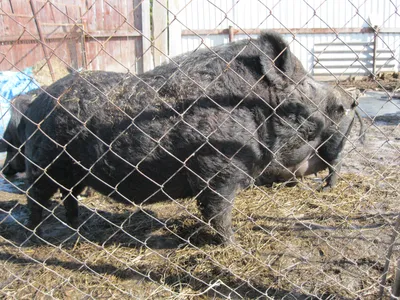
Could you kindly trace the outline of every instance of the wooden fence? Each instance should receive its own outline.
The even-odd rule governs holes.
[[[353,25],[346,21],[350,16],[337,15],[332,19],[328,13],[330,8],[326,7],[317,13],[326,18],[335,26],[315,25],[321,27],[311,28],[300,24],[301,18],[295,18],[296,24],[291,24],[281,10],[275,9],[273,13],[283,21],[277,25],[266,23],[256,28],[244,27],[254,25],[244,11],[246,3],[252,7],[252,14],[256,20],[259,13],[269,13],[259,1],[238,1],[229,6],[218,9],[206,1],[161,0],[63,0],[15,0],[0,0],[0,71],[9,70],[17,70],[36,65],[48,68],[53,79],[56,79],[55,70],[59,65],[79,69],[117,71],[139,73],[149,70],[176,55],[204,46],[211,46],[259,34],[261,30],[269,28],[286,35],[289,41],[296,35],[295,41],[291,42],[291,49],[306,68],[315,75],[328,76],[328,79],[360,75],[365,76],[383,71],[397,71],[400,59],[400,51],[397,43],[400,32],[397,22],[389,14],[387,22],[380,21],[376,25],[386,25],[378,30],[367,24],[361,24],[369,14],[369,8],[363,6],[356,13],[360,16]],[[339,58],[329,56],[329,50],[338,52]],[[370,43],[374,44],[372,54],[365,50]],[[362,44],[362,50],[350,48],[357,44]],[[347,60],[342,60],[341,55],[353,55]],[[328,55],[325,65],[320,63],[325,59],[322,55]],[[387,7],[385,16],[391,12],[391,7]],[[330,48],[342,47],[337,51]],[[265,20],[273,21],[271,17]],[[359,64],[357,57],[361,57]],[[344,52],[338,51],[343,48]]]
[[[142,72],[150,68],[152,63],[151,58],[150,10],[148,1],[132,0],[65,0],[61,2],[36,0],[1,0],[0,5],[0,71],[9,70],[20,70],[24,68],[40,64],[48,68],[54,80],[55,68],[61,65],[66,67],[118,71]]]

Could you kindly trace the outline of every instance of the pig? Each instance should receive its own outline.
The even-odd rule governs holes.
[[[3,137],[0,141],[0,152],[8,152],[3,166],[2,173],[7,176],[12,176],[19,172],[25,172],[25,157],[23,156],[24,148],[23,147],[25,140],[21,139],[18,131],[18,127],[28,108],[32,101],[43,91],[48,87],[43,85],[41,88],[30,91],[26,94],[20,95],[14,98],[11,103],[11,117],[9,123],[8,123]],[[110,72],[105,73],[99,72],[98,76],[94,76],[90,80],[91,83],[100,87],[100,91],[105,92],[109,90],[123,79],[126,75],[122,73]],[[79,74],[72,70],[68,70],[71,75],[67,76],[73,76]],[[66,90],[68,86],[62,87]],[[107,76],[101,76],[101,74],[105,75]]]
[[[320,187],[319,190],[327,191],[334,187],[337,182],[341,168],[343,157],[343,153],[344,147],[348,139],[356,117],[360,124],[359,139],[360,143],[364,143],[365,138],[363,121],[357,109],[358,99],[360,95],[357,93],[349,93],[348,101],[345,105],[346,112],[337,125],[331,127],[325,131],[323,139],[326,142],[319,147],[309,163],[309,168],[305,171],[304,175],[307,175],[311,173],[315,174],[327,168],[329,172],[326,178],[324,179],[325,185]]]
[[[342,162],[342,156],[344,147],[354,123],[356,117],[360,123],[360,142],[364,143],[363,126],[363,121],[356,109],[358,96],[349,94],[344,108],[346,113],[341,119],[339,124],[333,124],[322,132],[322,138],[323,142],[304,160],[297,164],[290,164],[284,165],[282,161],[291,161],[284,156],[293,156],[293,153],[284,150],[280,151],[280,157],[278,154],[255,181],[255,184],[259,186],[270,186],[274,183],[281,182],[285,182],[290,185],[297,184],[297,177],[302,177],[320,172],[328,169],[329,173],[323,181],[324,183],[317,189],[320,191],[328,191],[336,185]]]
[[[344,117],[341,119],[339,124],[332,125],[331,127],[324,131],[323,143],[312,153],[308,159],[303,161],[297,165],[289,165],[285,166],[281,164],[276,160],[269,165],[255,181],[255,184],[259,186],[271,186],[273,183],[284,182],[288,185],[294,185],[298,182],[296,177],[302,177],[320,172],[328,169],[329,173],[323,180],[323,184],[319,186],[318,191],[328,191],[336,185],[342,162],[342,156],[344,147],[354,123],[356,117],[360,124],[359,137],[359,141],[362,145],[365,140],[365,132],[364,123],[357,109],[358,99],[361,95],[360,90],[348,89],[341,92],[347,93],[348,97],[343,97],[346,106],[345,108],[346,112]],[[293,155],[289,153],[284,153],[284,155]]]
[[[64,203],[68,223],[75,228],[79,227],[77,195],[87,186],[118,201],[135,204],[148,204],[161,201],[195,197],[204,221],[216,232],[222,244],[234,242],[231,216],[235,195],[239,191],[250,186],[266,167],[278,156],[283,165],[297,165],[306,160],[324,143],[331,130],[346,116],[347,95],[339,93],[332,88],[317,82],[306,73],[281,36],[272,32],[266,32],[257,38],[201,50],[174,58],[171,62],[139,76],[129,75],[107,94],[103,92],[95,77],[102,76],[108,77],[106,73],[88,72],[68,75],[53,84],[30,105],[18,129],[25,142],[27,182],[27,196],[30,213],[27,226],[32,230],[37,231],[42,219],[43,208],[59,187],[67,196]]]
[[[11,115],[9,123],[8,123],[2,139],[0,141],[0,152],[7,152],[6,158],[3,166],[2,173],[7,176],[11,176],[19,172],[25,172],[25,159],[21,153],[19,148],[23,142],[20,138],[18,134],[18,127],[29,105],[42,90],[43,89],[38,89],[32,90],[25,94],[20,95],[13,98],[11,102]]]
[[[6,158],[1,172],[8,177],[20,172],[25,172],[25,167],[24,144],[25,140],[20,137],[25,135],[23,133],[19,133],[18,128],[20,123],[32,101],[36,98],[38,94],[45,90],[48,86],[42,86],[41,88],[33,90],[25,94],[17,96],[12,100],[11,117],[6,129],[3,137],[0,141],[0,152],[7,152]],[[99,72],[89,79],[90,84],[97,85],[99,88],[99,92],[105,92],[110,90],[114,86],[121,82],[126,75],[122,73],[110,72]],[[80,194],[81,197],[89,197],[93,195],[93,191],[87,187]],[[72,70],[69,70],[70,76],[78,75],[78,73]],[[67,89],[68,85],[62,88]],[[62,193],[59,197],[63,198]]]

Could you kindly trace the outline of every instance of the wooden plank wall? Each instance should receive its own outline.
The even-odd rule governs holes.
[[[65,64],[76,68],[82,66],[83,61],[80,29],[73,26],[79,23],[81,8],[78,4],[82,0],[74,0],[75,4],[70,0],[68,5],[61,3],[52,4],[41,1],[34,0],[33,3],[38,23],[40,25],[44,40],[40,40],[38,29],[33,16],[31,4],[30,0],[5,0],[1,2],[0,19],[0,70],[18,70],[35,65],[39,62],[45,61],[44,46],[51,61],[58,60],[61,64]]]
[[[92,70],[127,71],[136,72],[149,69],[149,67],[143,67],[152,51],[142,48],[151,46],[150,28],[149,24],[144,25],[142,21],[149,22],[149,9],[146,1],[138,0],[57,0],[52,1],[38,0],[1,0],[0,5],[0,71],[9,70],[20,70],[46,61],[46,51],[51,64],[70,66],[75,69],[84,68]],[[43,39],[41,40],[32,12],[31,3],[32,1],[37,20],[42,32]]]
[[[136,54],[135,45],[138,39],[142,39],[134,27],[134,4],[132,0],[111,0],[106,1],[102,0],[89,0],[85,2],[87,6],[84,16],[85,21],[87,68],[95,70],[124,71],[130,70],[136,73]]]

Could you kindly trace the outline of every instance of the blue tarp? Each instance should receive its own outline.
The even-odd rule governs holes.
[[[0,72],[0,136],[3,136],[4,131],[9,121],[10,117],[10,100],[19,95],[24,94],[30,91],[39,87],[38,83],[32,78],[32,68],[25,68],[22,72],[18,72],[6,71]]]

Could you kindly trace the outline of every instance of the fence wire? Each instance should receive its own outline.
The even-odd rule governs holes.
[[[399,196],[400,160],[399,1],[351,0],[210,1],[122,0],[65,1],[9,0],[0,4],[0,69],[3,135],[0,145],[3,157],[0,197],[1,267],[0,292],[5,299],[38,298],[73,299],[77,298],[198,299],[398,299],[400,295],[399,266]],[[20,76],[17,84],[10,81],[16,74]]]

